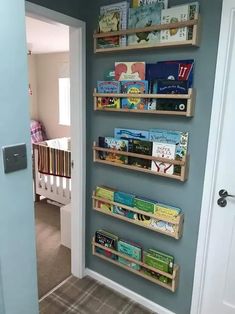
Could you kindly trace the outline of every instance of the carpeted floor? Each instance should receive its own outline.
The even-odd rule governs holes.
[[[60,208],[51,204],[47,204],[45,199],[35,203],[36,234],[37,263],[38,275],[38,283],[39,299],[69,276],[71,275],[71,250],[61,245],[60,244]]]
[[[74,277],[70,277],[66,282],[45,298],[39,303],[40,309],[40,314],[74,314],[72,313],[81,314],[152,314],[155,312],[152,312],[122,295],[114,291],[91,278],[87,276],[82,279],[77,279]]]

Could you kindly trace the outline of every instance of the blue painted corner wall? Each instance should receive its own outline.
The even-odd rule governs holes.
[[[128,52],[93,55],[93,32],[97,25],[97,20],[100,5],[118,2],[105,0],[85,2],[84,0],[74,1],[31,0],[35,3],[87,21],[87,141],[87,186],[86,219],[86,266],[178,314],[189,314],[191,302],[197,240],[202,194],[211,110],[221,11],[222,0],[214,0],[200,1],[200,8],[202,20],[201,41],[200,48],[177,48],[142,50]],[[102,80],[104,71],[113,67],[115,61],[137,61],[154,62],[164,60],[182,59],[195,58],[195,66],[194,86],[197,91],[195,114],[194,118],[188,119],[181,117],[152,117],[128,115],[112,113],[93,112],[93,105],[92,92],[97,80]],[[189,135],[190,168],[188,181],[184,183],[176,182],[172,180],[123,170],[102,165],[92,164],[92,142],[99,136],[112,136],[114,126],[145,129],[158,128],[187,131]],[[94,232],[99,228],[106,228],[122,237],[140,242],[145,248],[154,247],[174,255],[177,263],[181,266],[180,278],[178,290],[174,294],[145,280],[92,256],[90,242]],[[92,212],[91,194],[95,186],[100,184],[109,185],[125,191],[130,192],[181,207],[185,214],[185,221],[183,238],[178,241],[105,216]],[[179,0],[169,0],[169,6],[190,2]]]
[[[38,314],[36,274],[36,260],[33,199],[32,184],[32,173],[29,119],[28,96],[27,67],[27,56],[25,32],[25,12],[23,0],[9,0],[7,1],[2,1],[0,7],[0,40],[1,44],[0,57],[0,104],[1,108],[0,123],[0,185],[1,189],[0,196],[0,313],[7,314]],[[1,146],[17,144],[18,143],[26,143],[27,147],[28,166],[27,169],[8,174],[4,174]]]

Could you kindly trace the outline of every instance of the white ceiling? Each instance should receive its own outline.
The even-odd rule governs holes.
[[[26,33],[28,50],[32,50],[32,54],[37,54],[48,53],[69,51],[69,27],[65,25],[52,22],[51,23],[43,21],[30,17],[26,17]]]

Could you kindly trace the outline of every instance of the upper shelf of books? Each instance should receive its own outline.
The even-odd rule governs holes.
[[[124,1],[100,7],[100,13],[98,25],[98,30],[94,34],[94,53],[104,52],[121,51],[139,49],[167,47],[194,46],[199,46],[199,2],[193,2],[168,8],[168,0],[132,0],[131,7],[129,1]]]

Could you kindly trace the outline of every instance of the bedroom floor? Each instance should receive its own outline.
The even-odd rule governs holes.
[[[70,278],[53,292],[42,300],[39,304],[40,310],[40,314],[76,314],[93,314],[95,313],[102,314],[155,314],[154,313],[145,308],[126,297],[103,285],[95,280],[87,276],[82,279],[78,279],[72,276]]]
[[[38,287],[39,299],[64,280],[71,275],[71,250],[61,245],[60,244],[60,208],[54,205],[48,204],[45,199],[35,203],[36,243],[37,259],[38,281]]]

